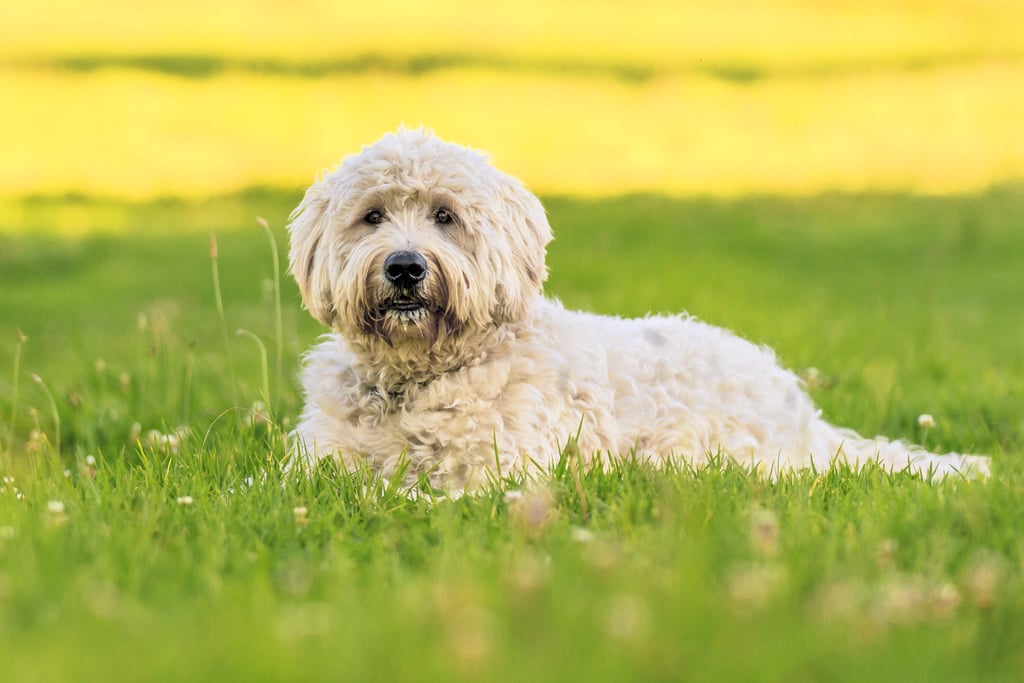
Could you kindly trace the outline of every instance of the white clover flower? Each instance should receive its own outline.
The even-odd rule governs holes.
[[[622,594],[612,597],[606,609],[605,626],[607,634],[615,640],[634,640],[647,634],[649,630],[650,615],[648,607],[642,599],[637,596],[629,594]]]
[[[524,493],[520,490],[509,490],[504,495],[504,501],[509,504],[518,503],[522,501],[524,497]]]
[[[936,422],[933,416],[929,414],[921,414],[917,420],[919,426],[923,428],[932,428],[936,426]]]
[[[180,496],[176,498],[177,504],[183,506],[189,506],[193,504],[193,498],[187,495],[185,496]]]
[[[63,474],[64,478],[70,478],[72,474],[71,470],[69,469],[65,469],[64,471],[63,469]]]
[[[580,527],[573,527],[571,531],[571,537],[573,541],[582,544],[589,544],[594,540],[595,536],[594,532],[586,528]]]
[[[293,513],[296,519],[303,519],[307,517],[308,513],[308,509],[304,506],[298,506],[293,509]]]
[[[753,548],[761,555],[767,557],[772,557],[776,555],[778,548],[780,532],[779,523],[775,514],[770,510],[759,508],[753,508],[750,513],[750,537]]]
[[[173,453],[177,453],[180,443],[179,437],[175,434],[172,434],[161,435],[160,443],[164,446],[170,449]]]
[[[249,422],[254,425],[259,424],[271,424],[269,409],[262,401],[256,401],[251,406],[249,410],[248,417]]]
[[[539,488],[517,493],[509,499],[510,490],[507,495],[509,519],[530,537],[539,537],[555,514],[555,503],[551,493],[548,489]]]
[[[63,502],[54,500],[52,500],[47,503],[47,509],[49,513],[57,515],[65,513],[65,506]]]
[[[931,598],[931,610],[934,617],[940,619],[945,619],[952,616],[959,606],[962,600],[960,592],[952,583],[944,583],[933,590]]]
[[[997,603],[1005,576],[1005,563],[999,556],[990,554],[982,554],[972,564],[965,579],[965,587],[974,606],[983,609],[990,609]]]
[[[91,467],[94,467],[96,464],[96,458],[92,455],[88,455],[85,459],[86,464]]]
[[[13,484],[15,480],[14,477],[10,476],[5,476],[1,479],[3,483],[8,485]]]

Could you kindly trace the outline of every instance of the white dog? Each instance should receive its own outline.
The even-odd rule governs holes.
[[[306,405],[296,432],[301,451],[311,459],[329,455],[347,464],[368,463],[388,477],[404,461],[408,480],[426,474],[435,486],[457,489],[477,487],[491,475],[550,467],[573,438],[584,457],[680,458],[698,464],[719,453],[769,473],[785,467],[827,468],[837,459],[856,465],[876,460],[886,467],[938,473],[988,471],[987,458],[954,454],[936,455],[898,441],[864,438],[823,421],[794,374],[780,367],[771,351],[689,317],[656,317],[628,320],[567,310],[540,292],[546,278],[545,249],[552,236],[541,202],[515,179],[493,168],[482,154],[441,140],[426,131],[401,129],[368,146],[310,187],[291,219],[290,267],[309,313],[335,331],[308,353],[303,377]]]

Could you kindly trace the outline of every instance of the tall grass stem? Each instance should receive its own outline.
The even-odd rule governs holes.
[[[215,233],[210,234],[210,254],[215,298],[223,342],[227,360],[229,376],[231,400],[234,405],[238,405],[237,394],[237,384],[233,360],[227,328],[225,312],[221,290],[218,262],[219,258],[218,248]]]
[[[271,411],[270,401],[268,356],[265,345],[261,339],[251,331],[243,329],[239,329],[235,331],[237,336],[243,336],[252,339],[256,344],[260,352],[263,401]]]
[[[55,454],[59,460],[61,447],[61,424],[60,417],[57,405],[53,395],[41,377],[36,374],[32,374],[31,378],[41,389],[46,397],[49,404],[54,422],[55,433],[54,448]]]
[[[279,394],[282,390],[283,378],[283,324],[281,300],[281,281],[279,251],[272,231],[266,219],[257,216],[256,221],[264,231],[270,244],[273,262],[273,285],[275,320],[275,342],[276,346],[275,369],[275,386]],[[269,394],[266,398],[268,406],[272,406]]]
[[[13,363],[12,389],[11,396],[11,414],[8,432],[7,446],[8,452],[13,451],[14,440],[18,403],[18,399],[20,368],[20,357],[22,347],[27,338],[20,329],[16,329],[16,342]]]

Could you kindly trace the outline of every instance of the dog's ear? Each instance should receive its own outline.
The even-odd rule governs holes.
[[[501,271],[513,274],[512,278],[500,280],[497,284],[497,319],[503,321],[517,320],[524,315],[531,300],[538,295],[547,276],[547,269],[545,259],[547,244],[552,240],[552,233],[542,203],[517,180],[505,175],[501,179],[499,190],[502,207],[502,228],[508,241],[509,251],[500,257],[507,261]]]
[[[327,326],[331,326],[336,318],[332,297],[327,243],[328,237],[328,206],[329,202],[324,180],[318,180],[306,192],[302,201],[289,217],[290,246],[289,270],[297,282],[303,301],[310,314]]]

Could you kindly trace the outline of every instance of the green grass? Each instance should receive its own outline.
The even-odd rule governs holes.
[[[804,472],[764,482],[735,467],[657,471],[631,462],[602,473],[570,461],[518,500],[524,482],[508,481],[474,498],[436,503],[404,497],[367,473],[322,467],[310,477],[278,471],[282,432],[301,408],[293,379],[299,355],[321,331],[300,309],[295,287],[283,283],[283,382],[274,373],[276,321],[270,248],[254,217],[266,217],[284,254],[284,220],[300,193],[264,191],[194,203],[167,200],[144,205],[76,198],[19,200],[0,211],[0,465],[8,481],[0,485],[0,664],[9,680],[689,680],[1018,680],[1024,661],[1024,316],[1024,188],[1016,186],[967,197],[848,196],[726,201],[639,196],[593,201],[552,198],[547,203],[557,239],[550,247],[548,291],[571,306],[624,315],[685,310],[775,348],[786,366],[820,373],[812,394],[831,420],[863,431],[927,442],[931,447],[994,453],[997,471],[990,481],[931,484],[903,473]],[[260,353],[238,328],[256,333],[267,347],[273,425],[249,415],[264,391]],[[230,357],[224,350],[209,257],[209,233],[215,230]],[[924,433],[916,423],[920,413],[934,414],[938,426]],[[55,419],[34,372],[57,400]],[[59,420],[61,460],[52,454]],[[12,370],[19,363],[16,404]]]

